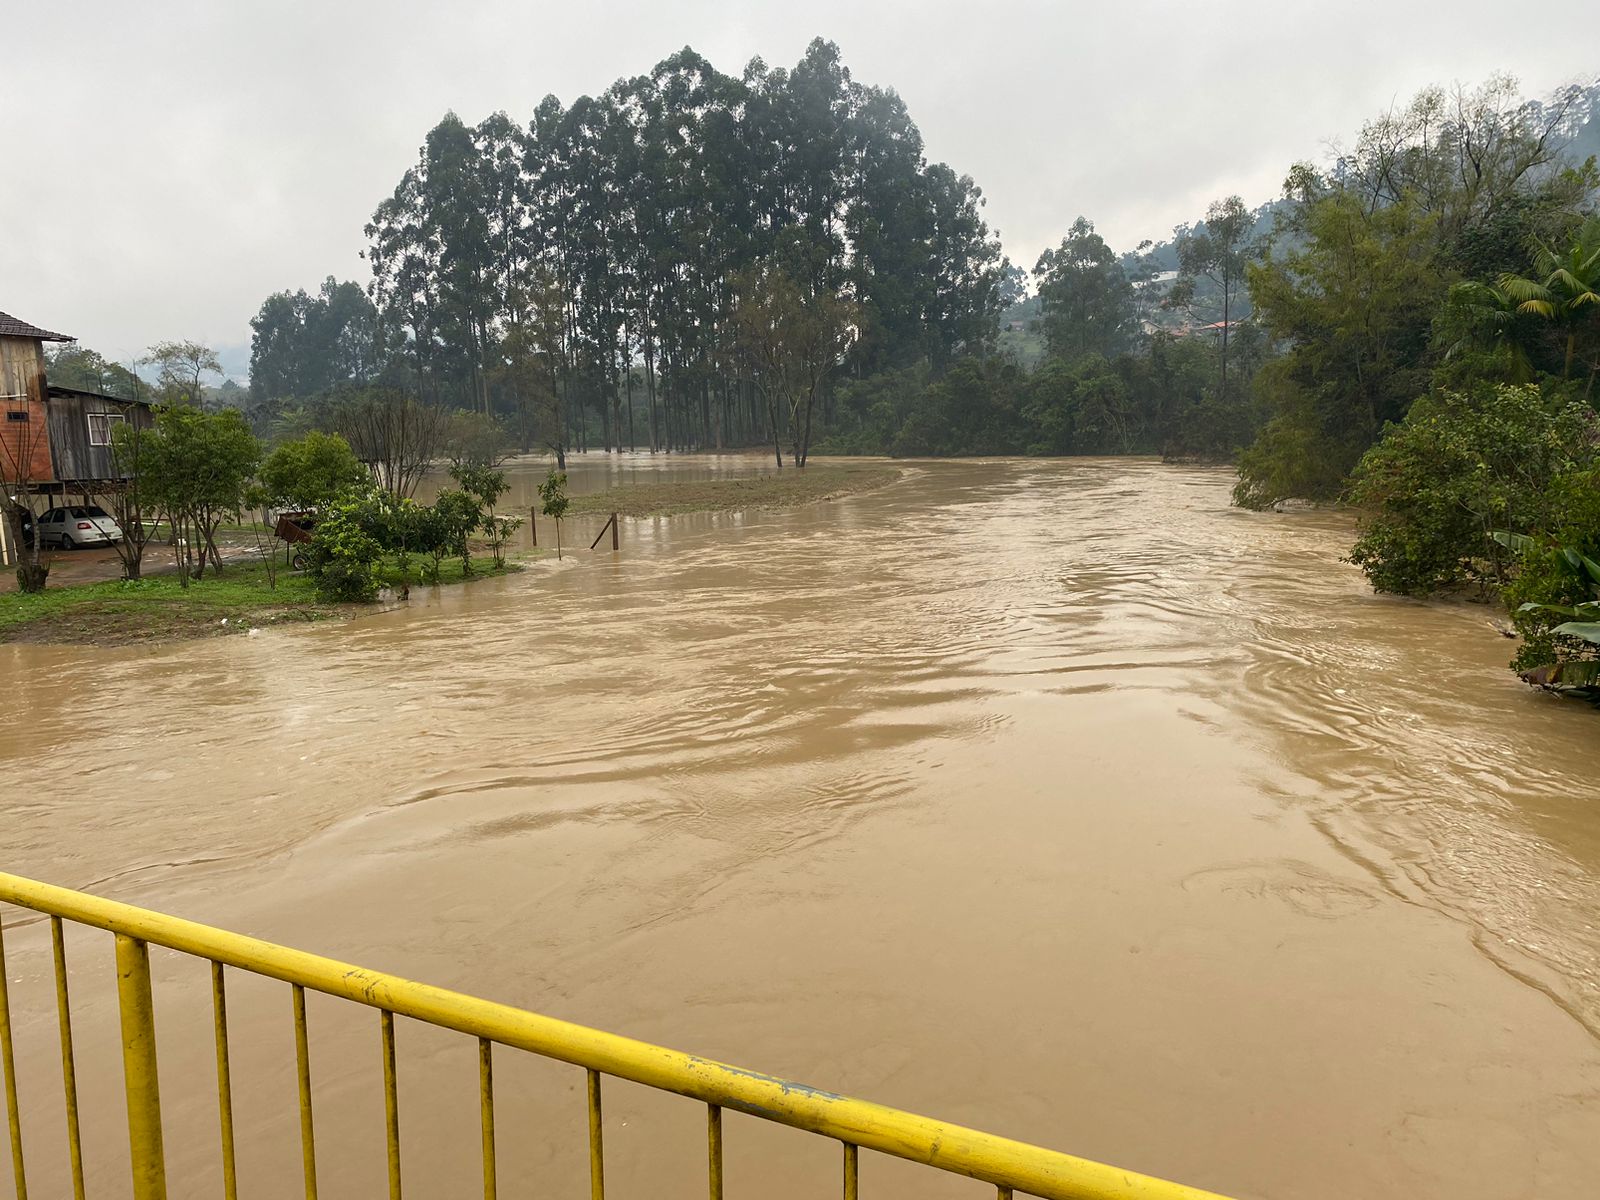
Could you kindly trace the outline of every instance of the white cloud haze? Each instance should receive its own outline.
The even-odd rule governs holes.
[[[1430,83],[1476,83],[1498,69],[1517,75],[1531,95],[1600,72],[1600,45],[1585,37],[1552,38],[1548,25],[1484,0],[1250,4],[1156,2],[975,4],[947,0],[789,3],[627,2],[567,6],[470,0],[451,5],[393,2],[61,2],[12,15],[0,99],[8,151],[0,191],[0,310],[78,336],[85,344],[124,361],[158,338],[195,338],[234,348],[229,365],[238,372],[249,320],[269,291],[315,285],[328,274],[367,282],[361,226],[411,163],[426,131],[450,108],[471,123],[501,108],[523,123],[547,92],[569,101],[641,72],[687,43],[729,74],[757,54],[773,65],[793,65],[814,35],[837,41],[855,78],[899,90],[924,135],[928,154],[976,178],[1011,258],[1026,267],[1082,213],[1120,250],[1200,215],[1211,198],[1237,191],[1252,205],[1274,196],[1289,164],[1354,135],[1363,120]]]

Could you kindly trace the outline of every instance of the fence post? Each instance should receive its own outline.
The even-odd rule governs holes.
[[[536,518],[537,510],[537,506],[530,505],[530,527],[532,546],[537,549],[538,544]]]
[[[610,519],[612,549],[616,552],[619,548],[618,517],[616,512],[612,512]]]
[[[166,1188],[152,994],[147,943],[123,934],[117,934],[115,946],[134,1200],[166,1200]]]

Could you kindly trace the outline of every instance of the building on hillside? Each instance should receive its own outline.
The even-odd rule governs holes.
[[[93,496],[108,494],[123,486],[129,476],[114,463],[111,438],[117,425],[128,421],[145,428],[152,422],[151,403],[48,384],[43,343],[72,341],[76,339],[29,324],[0,311],[0,484],[17,502],[36,507],[33,497],[43,497],[47,508],[52,496],[80,495],[87,504]],[[0,545],[0,561],[9,558]]]

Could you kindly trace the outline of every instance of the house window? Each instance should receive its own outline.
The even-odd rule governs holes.
[[[125,422],[125,416],[121,414],[101,413],[94,413],[87,416],[90,446],[110,446],[112,442],[113,423]]]
[[[21,423],[29,421],[29,413],[25,410],[7,410],[6,417],[8,421]]]

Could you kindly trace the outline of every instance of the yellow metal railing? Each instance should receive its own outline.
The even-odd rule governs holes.
[[[842,1142],[843,1197],[858,1200],[860,1147],[990,1183],[1001,1200],[1019,1194],[1055,1200],[1220,1200],[1203,1191],[528,1012],[94,896],[0,873],[0,901],[49,915],[51,927],[67,1130],[75,1197],[84,1196],[77,1090],[62,921],[71,921],[114,934],[134,1200],[165,1200],[166,1186],[153,1003],[148,951],[150,943],[210,961],[224,1191],[231,1200],[237,1194],[225,970],[232,967],[291,985],[305,1195],[317,1197],[317,1172],[305,1000],[306,989],[379,1009],[390,1195],[398,1200],[402,1187],[395,1054],[395,1016],[403,1016],[478,1039],[484,1196],[497,1196],[493,1048],[500,1044],[586,1069],[591,1200],[604,1199],[602,1079],[608,1075],[697,1100],[707,1107],[708,1192],[712,1200],[723,1198],[722,1109],[727,1108]],[[0,1055],[16,1194],[26,1200],[27,1184],[3,941],[0,930]]]

